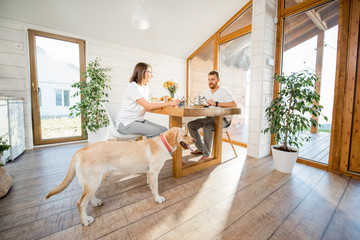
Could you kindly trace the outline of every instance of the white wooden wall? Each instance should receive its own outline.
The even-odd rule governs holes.
[[[86,50],[86,63],[98,57],[102,59],[102,65],[109,67],[113,70],[110,74],[112,78],[111,84],[112,90],[109,94],[109,100],[115,109],[119,107],[126,87],[128,83],[134,67],[136,63],[142,61],[148,63],[152,66],[154,76],[150,86],[150,92],[155,96],[161,97],[168,94],[166,90],[162,88],[162,83],[167,80],[172,79],[180,83],[181,87],[177,93],[177,97],[185,96],[186,84],[186,59],[180,58],[158,53],[126,46],[103,40],[61,31],[21,22],[8,19],[0,18],[0,95],[22,97],[25,101],[24,111],[25,119],[25,127],[26,149],[33,148],[32,122],[31,115],[30,77],[27,29],[32,29],[81,39],[85,40]],[[147,119],[168,127],[168,118],[165,116],[147,113]],[[15,45],[21,45],[23,49],[17,49]]]

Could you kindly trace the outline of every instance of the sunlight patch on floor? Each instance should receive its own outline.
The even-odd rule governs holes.
[[[178,214],[166,217],[162,224],[167,225],[177,226],[165,234],[159,239],[174,239],[171,237],[177,237],[181,236],[182,239],[196,239],[196,236],[214,236],[226,227],[231,210],[233,206],[233,200],[235,196],[245,162],[246,156],[246,150],[244,154],[238,155],[239,157],[235,160],[224,164],[233,164],[234,166],[230,168],[220,165],[213,170],[201,184],[197,194],[191,197],[191,201],[186,206],[184,205],[182,209]],[[212,219],[210,216],[214,217],[214,212],[220,213],[216,219]],[[208,223],[204,224],[204,219],[208,219]]]

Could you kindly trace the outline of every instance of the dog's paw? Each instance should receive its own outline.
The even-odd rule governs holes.
[[[158,203],[162,203],[166,201],[166,199],[165,198],[161,196],[156,196],[158,197],[155,197],[156,202]]]
[[[91,216],[86,216],[84,219],[83,224],[84,226],[88,226],[92,223],[94,222],[94,218]]]
[[[104,202],[100,199],[96,199],[96,200],[91,202],[92,204],[92,206],[97,207],[102,205],[103,203]]]

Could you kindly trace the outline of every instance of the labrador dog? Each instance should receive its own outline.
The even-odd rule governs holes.
[[[71,182],[76,175],[83,190],[83,193],[77,203],[82,223],[85,227],[94,222],[94,217],[86,215],[86,208],[90,200],[94,207],[102,205],[102,200],[97,198],[95,194],[106,172],[115,169],[121,173],[127,174],[140,173],[147,173],[147,179],[148,183],[156,202],[163,203],[166,199],[158,194],[158,175],[166,160],[169,159],[169,152],[175,151],[179,145],[186,149],[190,149],[190,145],[196,141],[193,138],[187,135],[185,131],[180,128],[174,127],[164,133],[160,136],[150,139],[134,142],[126,142],[110,141],[94,143],[79,150],[73,155],[67,175],[60,185],[54,189],[47,195],[46,199],[64,190]]]

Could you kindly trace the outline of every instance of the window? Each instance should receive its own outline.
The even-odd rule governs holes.
[[[189,88],[190,90],[189,95],[191,99],[198,95],[202,94],[204,90],[208,88],[207,83],[207,74],[213,70],[214,62],[214,40],[212,40],[200,49],[189,61],[190,69],[191,69],[190,74]]]
[[[64,95],[64,106],[68,106],[66,107],[70,106],[70,92],[69,90],[65,90],[63,91]]]
[[[251,51],[252,47],[251,40],[251,33],[242,36],[225,43],[219,45],[219,69],[221,73],[221,85],[225,87],[230,90],[234,97],[237,103],[238,107],[241,107],[242,114],[233,116],[232,124],[234,125],[239,123],[243,124],[248,122],[249,117],[250,95],[250,89],[251,73],[250,69],[251,59]],[[241,141],[246,143],[246,140]],[[241,139],[236,139],[239,141]]]
[[[55,94],[56,106],[63,106],[67,107],[70,106],[70,91],[68,90],[55,90]]]
[[[62,90],[55,90],[56,102],[56,106],[62,106]]]
[[[235,20],[228,26],[222,31],[220,33],[220,37],[226,36],[226,35],[236,31],[249,25],[252,23],[252,6],[251,6],[244,12]]]
[[[217,70],[220,74],[221,84],[230,90],[242,112],[241,116],[234,116],[229,130],[235,143],[246,148],[248,130],[247,129],[249,114],[250,82],[251,50],[252,13],[253,12],[251,0],[247,4],[216,32],[187,59],[188,63],[188,76],[187,95],[192,101],[196,95],[201,95],[208,88],[207,81],[208,73],[213,70]]]

